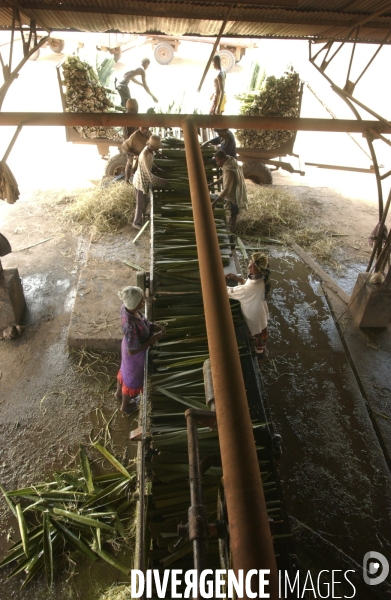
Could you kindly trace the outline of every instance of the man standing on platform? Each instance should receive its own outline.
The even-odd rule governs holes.
[[[130,81],[138,85],[142,86],[145,90],[152,98],[154,102],[158,102],[158,100],[151,92],[146,82],[146,71],[149,66],[150,61],[147,57],[141,61],[142,66],[136,69],[129,71],[125,73],[122,79],[117,86],[117,83],[115,79],[115,86],[121,98],[121,104],[124,108],[126,105],[126,101],[131,98],[129,86]],[[141,76],[141,81],[134,79],[138,76]]]
[[[236,158],[236,141],[233,133],[228,129],[213,129],[218,135],[214,138],[205,142],[201,146],[201,148],[205,147],[210,144],[218,147],[218,149],[222,150],[229,156]]]
[[[137,158],[145,147],[151,135],[151,133],[148,127],[139,127],[132,134],[122,145],[121,148],[127,157],[127,161],[125,169],[125,182],[129,183],[134,172],[136,171],[138,164]]]
[[[132,225],[135,229],[139,229],[143,226],[146,209],[149,201],[148,193],[151,185],[167,187],[169,186],[168,182],[164,179],[158,177],[152,173],[153,162],[154,158],[154,151],[160,150],[161,144],[160,135],[151,135],[145,147],[139,156],[137,169],[133,181],[133,186],[135,191],[136,203],[136,210]]]
[[[222,150],[218,150],[215,155],[216,164],[222,171],[222,176],[216,181],[210,184],[209,187],[213,187],[218,184],[222,183],[223,187],[222,191],[218,194],[211,194],[212,204],[213,210],[218,202],[225,202],[225,208],[229,208],[231,211],[230,221],[229,222],[232,233],[236,232],[237,216],[243,210],[247,210],[247,194],[245,182],[241,166],[238,163],[235,158],[229,156]]]

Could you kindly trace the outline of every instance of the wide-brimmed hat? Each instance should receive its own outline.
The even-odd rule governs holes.
[[[144,292],[140,287],[134,286],[128,286],[117,292],[119,297],[123,302],[125,306],[128,310],[134,310],[140,303],[144,296]]]

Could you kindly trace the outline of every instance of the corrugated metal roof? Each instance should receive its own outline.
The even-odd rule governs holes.
[[[114,31],[139,34],[156,32],[172,35],[185,35],[216,36],[230,5],[232,10],[224,34],[239,37],[323,38],[354,39],[356,27],[361,24],[357,40],[367,42],[380,42],[391,29],[391,0],[347,0],[343,3],[339,0],[301,0],[299,7],[290,8],[287,3],[295,4],[296,0],[281,0],[286,6],[276,6],[277,2],[269,6],[251,3],[233,5],[231,0],[225,2],[158,0],[139,1],[127,0],[17,0],[24,24],[28,23],[30,18],[35,19],[40,26],[54,30],[73,30],[97,32]],[[0,28],[10,27],[12,22],[11,0],[0,0]]]

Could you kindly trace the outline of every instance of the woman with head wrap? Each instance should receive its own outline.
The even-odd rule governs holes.
[[[266,297],[270,289],[269,279],[270,273],[267,256],[259,252],[255,252],[251,257],[248,267],[249,276],[246,280],[234,274],[227,274],[225,278],[237,281],[240,284],[235,287],[227,287],[228,294],[231,298],[240,301],[242,313],[251,334],[256,339],[256,351],[259,358],[263,358],[265,354],[265,350],[268,337],[267,324],[269,313],[266,301]]]
[[[144,371],[144,366],[146,350],[163,336],[165,332],[164,328],[148,321],[140,311],[144,301],[144,293],[142,289],[136,286],[129,286],[117,293],[123,302],[120,311],[121,324],[124,335],[121,347],[121,366],[117,378],[117,388],[115,398],[122,401],[121,410],[124,414],[129,415],[138,409],[139,403],[139,394],[143,391]]]

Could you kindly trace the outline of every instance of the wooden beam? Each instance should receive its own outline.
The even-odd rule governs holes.
[[[64,113],[56,112],[52,113],[42,112],[29,113],[17,112],[0,112],[0,126],[18,126],[21,122],[25,126],[136,126],[163,127],[182,127],[183,123],[190,118],[201,128],[232,128],[239,129],[246,128],[262,130],[269,129],[274,130],[336,132],[351,132],[362,133],[373,129],[378,133],[391,134],[391,124],[374,120],[334,119],[297,118],[285,117],[260,117],[228,115],[140,114],[135,115],[120,113]]]

